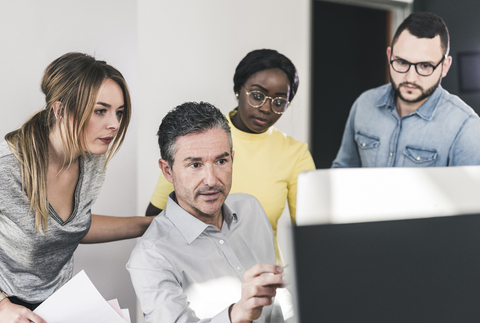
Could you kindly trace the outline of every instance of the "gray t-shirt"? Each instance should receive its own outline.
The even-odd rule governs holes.
[[[19,162],[10,150],[6,142],[1,142],[0,147],[0,289],[10,295],[32,303],[42,302],[71,278],[73,269],[73,254],[79,243],[89,230],[91,222],[91,207],[99,194],[104,178],[102,172],[105,161],[103,156],[97,156],[87,153],[86,158],[80,157],[80,173],[75,192],[74,211],[67,221],[63,222],[49,203],[49,213],[48,230],[45,235],[40,230],[35,231],[35,217],[30,207],[26,194],[22,189],[21,174]]]

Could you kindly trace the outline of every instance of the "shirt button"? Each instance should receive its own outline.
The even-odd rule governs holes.
[[[366,143],[362,143],[362,147],[365,147],[366,145]]]
[[[224,243],[224,240],[220,240],[219,243],[222,244]]]
[[[242,270],[241,267],[237,267],[237,271],[241,271]]]
[[[393,152],[390,152],[389,156],[390,155],[391,158],[393,156]]]
[[[418,161],[422,160],[420,159],[422,158],[418,156],[416,159]]]

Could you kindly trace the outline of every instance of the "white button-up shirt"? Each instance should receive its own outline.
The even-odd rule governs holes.
[[[241,193],[229,195],[223,207],[224,221],[220,232],[215,226],[205,224],[181,208],[174,200],[174,192],[169,197],[166,208],[152,223],[134,249],[127,265],[138,298],[147,322],[164,323],[179,322],[230,322],[228,311],[230,305],[241,300],[241,285],[245,271],[258,263],[276,264],[273,235],[269,221],[257,199],[250,195]],[[256,322],[283,322],[283,317],[279,308],[274,305],[263,308],[262,316]]]

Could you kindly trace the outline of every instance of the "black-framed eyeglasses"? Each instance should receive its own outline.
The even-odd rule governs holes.
[[[271,99],[271,108],[274,113],[279,114],[283,114],[286,110],[290,102],[286,99],[281,97],[272,98],[259,91],[254,90],[249,92],[245,89],[247,96],[247,103],[254,108],[259,108],[264,105],[267,99]]]
[[[407,61],[403,59],[399,59],[391,60],[390,63],[392,67],[396,72],[401,73],[407,73],[412,65],[415,66],[415,69],[418,74],[422,76],[428,76],[432,75],[436,68],[444,61],[445,57],[446,56],[444,56],[439,63],[435,66],[427,62],[423,62],[413,63]]]

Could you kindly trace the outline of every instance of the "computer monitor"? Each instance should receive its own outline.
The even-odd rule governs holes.
[[[480,320],[480,201],[480,167],[469,167],[416,169],[397,168],[379,169],[322,170],[301,174],[298,181],[297,218],[298,225],[292,228],[292,257],[289,261],[293,266],[293,292],[295,297],[296,319],[298,323],[317,322],[476,322]]]
[[[301,173],[298,178],[297,189],[297,209],[296,216],[298,225],[330,223],[345,223],[413,218],[435,216],[475,213],[480,212],[480,166],[463,166],[459,167],[398,168],[368,168],[328,169],[318,170]]]
[[[391,322],[480,322],[480,214],[471,215],[347,224],[328,224],[293,227],[297,301],[296,312],[298,322]]]

